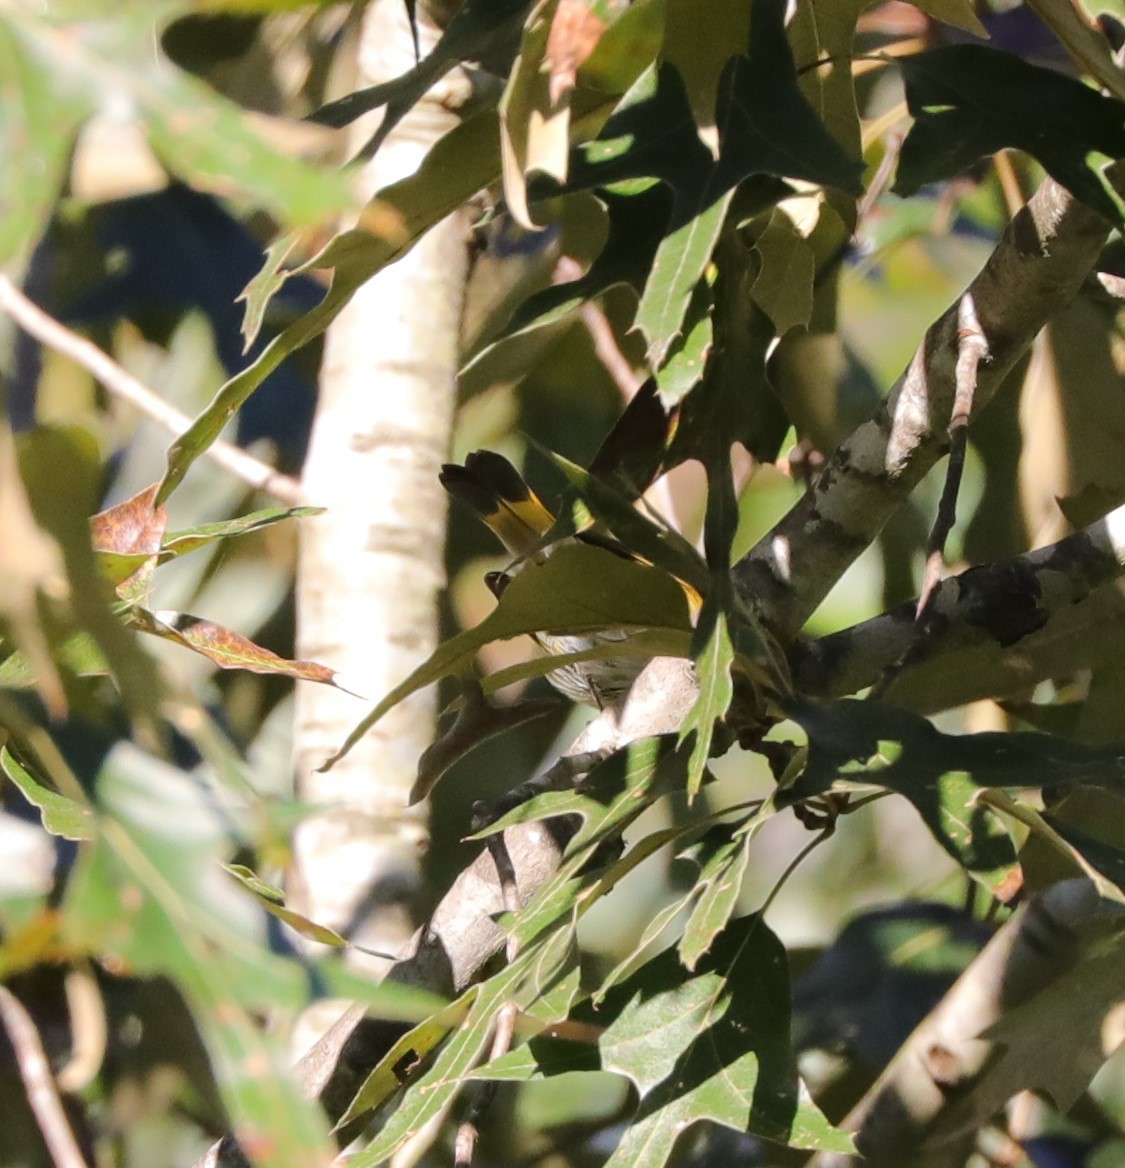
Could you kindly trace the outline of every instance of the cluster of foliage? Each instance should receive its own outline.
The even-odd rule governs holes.
[[[490,77],[416,173],[379,192],[359,225],[312,254],[312,240],[349,201],[346,178],[269,147],[233,104],[159,52],[211,27],[182,0],[0,10],[0,51],[19,90],[0,127],[6,205],[0,259],[20,277],[59,205],[76,135],[94,112],[126,103],[164,167],[184,183],[270,215],[284,227],[245,293],[244,338],[254,345],[285,287],[312,271],[332,273],[326,295],[257,348],[169,449],[161,480],[93,516],[113,446],[74,426],[0,431],[0,607],[8,655],[0,666],[3,775],[52,836],[79,845],[53,885],[4,889],[0,975],[47,1018],[70,1010],[58,1053],[78,1135],[106,1163],[129,1123],[113,1116],[129,1080],[166,1061],[181,1069],[170,1093],[135,1105],[165,1108],[169,1094],[210,1135],[234,1127],[247,1157],[266,1166],[329,1162],[335,1125],[359,1136],[353,1168],[391,1159],[476,1092],[478,1083],[559,1084],[549,1121],[585,1121],[582,1130],[546,1143],[529,1105],[512,1125],[523,1154],[585,1164],[599,1156],[614,1165],[799,1163],[853,1147],[839,1123],[990,935],[1026,894],[1080,875],[1107,905],[1125,898],[1119,707],[1123,678],[1109,601],[1081,672],[1072,664],[1050,692],[1007,705],[1005,730],[952,735],[921,716],[955,704],[908,682],[917,644],[862,703],[809,683],[795,627],[739,581],[744,555],[795,493],[774,466],[795,439],[790,472],[821,463],[874,406],[921,338],[927,314],[946,306],[1043,171],[1111,224],[1125,223],[1110,164],[1125,155],[1125,80],[1099,25],[1069,0],[1035,0],[1059,69],[1032,63],[1020,45],[989,47],[970,0],[926,0],[863,24],[864,0],[699,0],[465,0],[434,50],[401,78],[320,107],[314,119],[337,128],[382,107],[372,151],[448,69],[485,61]],[[211,621],[153,607],[160,566],[313,509],[262,510],[210,523],[186,473],[269,376],[323,332],[359,287],[480,190],[536,240],[541,269],[502,298],[467,349],[460,449],[492,436],[472,402],[518,367],[528,380],[583,307],[598,303],[619,347],[650,379],[608,427],[589,426],[548,468],[565,487],[550,540],[570,543],[519,572],[485,621],[451,638],[356,729],[360,735],[409,691],[466,673],[483,649],[523,634],[639,630],[583,655],[690,657],[699,687],[674,724],[621,743],[574,786],[539,791],[478,833],[549,819],[563,825],[564,851],[523,907],[502,918],[507,960],[448,1002],[392,982],[374,988],[333,960],[296,957],[275,920],[338,949],[347,942],[294,912],[268,882],[302,809],[216,716],[141,648],[135,631],[174,641],[214,667],[332,684],[331,669],[279,655]],[[1112,913],[1066,951],[1065,967],[998,1027],[994,1058],[963,1082],[957,1119],[941,1118],[963,1161],[1015,1091],[1034,1088],[1054,1100],[1015,1156],[1060,1133],[1080,1148],[1120,1154],[1125,1118],[1119,1059],[1090,1084],[1113,1030],[1125,933]],[[818,849],[890,792],[915,809],[946,866],[946,904],[903,904],[859,922],[819,956],[786,951],[769,892],[752,900],[745,888],[773,828],[796,813]],[[338,1115],[305,1098],[262,1014],[290,1013],[330,992],[405,1024]],[[1031,396],[1024,362],[983,418],[967,477],[980,496],[961,546],[967,559],[1020,555],[1036,537],[1031,508],[1017,508],[1021,440],[1015,395]],[[673,853],[693,875],[610,962],[582,956],[588,921],[639,866]],[[862,617],[911,596],[940,482],[926,481],[879,540],[884,594]],[[1066,450],[1083,472],[1051,483],[1075,526],[1107,514],[1125,495],[1118,444]],[[701,548],[634,502],[661,476],[690,461],[704,467]],[[559,665],[545,657],[489,675],[459,706],[482,721],[441,758],[462,783],[498,722],[486,698]],[[1080,425],[1112,431],[1116,313],[1099,303],[1081,342],[1106,354],[1107,377],[1086,389]],[[19,1102],[0,1139],[3,1163],[42,1163],[36,1116]],[[796,1047],[842,1056],[811,1097],[798,1078]],[[97,764],[58,729],[66,713],[100,725]],[[631,561],[570,538],[593,523],[633,554]],[[552,284],[549,269],[563,254],[581,261],[579,278]],[[999,671],[972,691],[1012,698],[1009,674]],[[756,470],[741,496],[731,459],[742,449]],[[499,1018],[515,1011],[512,1049],[493,1044]],[[894,270],[926,263],[937,293]],[[190,520],[172,535],[164,508],[180,501]],[[883,344],[911,296],[908,336]],[[92,1024],[75,1004],[84,992],[98,1002]],[[988,924],[948,901],[985,904]],[[208,676],[208,701],[237,695]],[[703,598],[693,621],[680,582]],[[1012,609],[1037,608],[1014,583]],[[127,1162],[158,1162],[138,1143]]]

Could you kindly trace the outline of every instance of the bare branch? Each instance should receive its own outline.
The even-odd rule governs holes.
[[[909,366],[877,414],[859,428],[839,447],[810,491],[733,569],[737,590],[781,637],[794,637],[846,569],[877,536],[883,525],[949,445],[946,430],[956,395],[956,367],[961,348],[959,309],[955,304],[930,328]],[[992,396],[1051,315],[1070,302],[1093,267],[1109,231],[1105,221],[1048,178],[1031,201],[1012,220],[987,263],[968,288],[990,359],[980,370],[972,410],[979,410]]]
[[[67,327],[33,303],[9,277],[0,272],[0,307],[25,331],[45,346],[69,358],[93,375],[108,392],[128,402],[177,437],[188,429],[193,420],[163,399],[90,341]],[[295,479],[279,472],[231,443],[219,439],[208,448],[207,454],[214,462],[251,486],[291,505],[301,501],[300,485]]]
[[[86,1162],[78,1146],[63,1109],[42,1043],[33,1019],[18,998],[6,987],[0,985],[0,1017],[12,1046],[28,1099],[56,1168],[87,1168]]]

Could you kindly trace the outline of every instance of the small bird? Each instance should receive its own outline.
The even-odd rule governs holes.
[[[498,599],[524,560],[539,560],[550,554],[551,548],[536,550],[546,532],[554,525],[555,518],[508,460],[493,451],[481,450],[468,455],[464,465],[445,464],[439,480],[451,496],[476,514],[496,535],[516,561],[507,571],[489,573],[485,581]],[[555,669],[546,675],[553,686],[571,700],[603,708],[622,700],[647,662],[642,658],[626,656],[573,663]],[[625,640],[630,634],[626,629],[607,629],[584,635],[567,635],[539,632],[534,639],[547,652],[553,655],[579,652],[595,646]],[[636,559],[621,543],[593,531],[584,531],[575,538],[607,549],[627,559]]]

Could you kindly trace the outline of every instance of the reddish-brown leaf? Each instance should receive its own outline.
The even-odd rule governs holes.
[[[124,502],[96,514],[90,521],[92,540],[103,571],[113,581],[118,595],[124,600],[141,601],[147,595],[167,524],[167,515],[164,507],[155,507],[154,502],[159,484],[154,483]]]
[[[549,95],[552,106],[557,105],[565,94],[575,86],[578,69],[594,50],[606,26],[604,22],[591,10],[585,0],[560,0],[550,30],[544,59],[550,70]]]
[[[130,621],[135,627],[176,642],[205,656],[224,669],[240,669],[263,674],[274,674],[335,685],[335,671],[315,662],[285,659],[236,632],[210,621],[180,612],[152,613],[138,607],[131,610]]]
[[[159,484],[154,483],[129,499],[92,517],[91,526],[94,548],[100,552],[155,554],[159,551],[167,523],[166,508],[153,506]]]

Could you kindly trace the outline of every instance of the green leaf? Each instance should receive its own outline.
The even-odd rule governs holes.
[[[635,323],[649,341],[647,355],[651,369],[658,370],[667,358],[673,341],[679,336],[694,291],[709,261],[723,226],[733,194],[732,188],[712,197],[710,190],[701,192],[698,205],[689,209],[674,208],[670,229],[659,245],[637,314]]]
[[[580,502],[586,505],[595,519],[611,532],[633,553],[701,592],[706,589],[708,581],[706,570],[694,548],[676,531],[660,526],[636,510],[631,499],[605,480],[563,457],[547,452],[550,458],[566,477],[574,494]],[[560,526],[566,523],[565,514],[559,521]]]
[[[463,1026],[471,1008],[479,993],[480,986],[472,985],[457,999],[438,1008],[399,1038],[369,1073],[338,1123],[342,1127],[356,1118],[372,1112],[409,1082],[411,1076],[416,1074],[426,1059],[454,1029]]]
[[[719,80],[730,57],[746,51],[750,31],[751,5],[745,0],[666,0],[664,34],[660,50],[660,60],[673,64],[682,78],[694,120],[705,142],[715,145],[716,101]]]
[[[285,905],[283,891],[259,878],[251,869],[239,864],[224,864],[223,868],[249,892],[254,896],[266,911],[292,928],[301,935],[311,940],[337,948],[347,947],[349,943],[336,931],[312,921],[308,917]]]
[[[728,628],[728,620],[716,588],[708,595],[693,642],[693,656],[699,681],[699,695],[684,720],[680,734],[680,743],[691,741],[691,754],[688,766],[687,791],[689,801],[694,799],[701,787],[704,773],[710,754],[715,725],[725,715],[733,697],[731,670],[734,659],[734,650]]]
[[[680,583],[658,568],[645,566],[598,547],[576,542],[558,546],[544,562],[526,562],[504,591],[495,610],[481,624],[442,643],[430,657],[368,713],[325,766],[335,764],[383,716],[408,695],[435,681],[466,669],[481,647],[489,642],[537,632],[572,634],[620,628],[680,632],[691,629],[687,601]]]
[[[324,508],[305,506],[293,508],[275,508],[259,510],[230,520],[207,524],[201,524],[191,528],[166,534],[160,546],[159,562],[164,562],[218,541],[250,533],[289,519],[310,517],[324,513]]]
[[[848,1151],[851,1139],[835,1130],[811,1102],[800,1097],[789,1035],[790,996],[784,947],[757,916],[731,922],[692,975],[685,976],[675,951],[663,952],[610,992],[590,1019],[609,1019],[598,1043],[603,1068],[629,1077],[642,1097],[639,1108],[608,1164],[614,1167],[636,1164],[657,1168],[666,1162],[676,1141],[688,1126],[707,1120],[793,1147]]]
[[[550,97],[550,64],[544,60],[559,0],[541,0],[533,8],[525,26],[519,54],[511,70],[499,105],[504,193],[509,211],[518,224],[531,231],[537,228],[529,212],[525,176],[535,169],[561,182],[565,181],[569,140],[569,102],[564,99],[556,107]]]
[[[378,201],[401,219],[401,231],[377,236],[363,230],[348,231],[335,238],[322,252],[294,272],[327,267],[334,269],[331,288],[323,300],[273,339],[254,363],[226,383],[188,430],[171,444],[168,451],[168,465],[156,502],[164,502],[181,481],[194,461],[218,438],[225,425],[255,389],[289,355],[324,331],[363,283],[388,264],[407,252],[426,230],[465,202],[472,194],[491,183],[499,170],[496,113],[485,111],[460,124],[436,144],[416,173],[377,193]],[[247,300],[258,303],[260,282],[264,279],[279,287],[273,264],[247,288]]]
[[[947,46],[901,59],[908,104],[915,122],[903,144],[893,191],[906,197],[927,184],[953,178],[984,157],[1008,147],[1024,150],[1038,160],[1048,173],[1080,199],[1116,223],[1125,221],[1119,199],[1106,180],[1105,170],[1111,160],[1125,155],[1125,103],[1102,95],[1077,80],[980,45]]]
[[[14,214],[6,212],[0,240],[0,264],[35,242],[57,193],[76,130],[85,119],[105,109],[126,109],[141,124],[153,148],[170,170],[195,186],[265,209],[286,223],[307,227],[318,226],[353,204],[348,178],[312,166],[273,149],[254,129],[243,111],[198,80],[175,68],[159,51],[159,25],[181,5],[129,4],[101,12],[67,13],[66,9],[17,7],[0,14],[0,51],[5,75],[15,87],[4,103],[3,153],[9,180],[3,186],[19,198]]]
[[[487,828],[491,834],[512,824],[571,814],[582,816],[582,825],[568,843],[564,862],[518,915],[511,932],[519,944],[527,944],[561,917],[572,911],[579,898],[586,908],[596,897],[587,890],[594,889],[598,894],[610,890],[620,873],[594,871],[588,864],[599,844],[615,838],[655,800],[664,794],[683,789],[685,757],[676,751],[671,736],[638,740],[598,765],[584,778],[580,788],[549,792],[533,797]],[[628,854],[622,863],[632,864]]]
[[[755,832],[745,824],[732,826],[723,824],[712,828],[688,855],[699,863],[699,873],[692,893],[695,903],[677,948],[682,963],[687,970],[694,970],[720,932],[725,929],[737,905],[749,859],[749,844]],[[750,821],[755,830],[763,822],[765,817],[759,814]]]
[[[0,222],[0,268],[21,269],[45,229],[62,183],[75,136],[88,111],[81,81],[68,71],[56,68],[49,55],[22,37],[19,26],[6,14],[0,17],[0,74],[5,78],[6,94],[0,106],[0,188],[4,193],[4,207]]]
[[[661,401],[669,405],[681,401],[702,377],[713,346],[713,299],[710,288],[705,278],[696,287],[681,322],[679,335],[672,341],[663,364],[656,374],[656,381]]]
[[[76,677],[104,676],[110,672],[106,659],[89,633],[77,632],[51,647],[54,661],[66,672]],[[18,650],[10,653],[0,664],[0,688],[23,689],[32,688],[36,683],[36,676],[26,656]]]
[[[755,249],[760,259],[761,267],[751,289],[753,299],[772,321],[778,336],[782,336],[792,328],[807,326],[812,316],[815,272],[815,257],[811,246],[785,211],[776,207],[770,215],[765,228],[755,241]]]
[[[566,1073],[599,1071],[600,1061],[597,1046],[593,1041],[586,1042],[569,1040],[549,1035],[537,1035],[516,1049],[485,1064],[470,1075],[471,1079],[499,1082],[526,1082]]]
[[[997,1022],[984,1031],[978,1041],[991,1053],[969,1090],[955,1093],[934,1124],[931,1137],[940,1142],[946,1135],[985,1123],[997,1106],[1026,1089],[1044,1095],[1063,1115],[1072,1108],[1100,1066],[1099,1052],[1107,1054],[1106,1039],[1111,1030],[1110,1018],[1119,1015],[1125,1000],[1120,972],[1125,965],[1125,927],[1119,917],[1087,923],[1078,936],[1066,938],[1074,950],[1069,966],[1030,999],[1005,1011]]]
[[[183,993],[214,1061],[217,1077],[232,1121],[260,1163],[285,1168],[327,1161],[333,1155],[324,1117],[315,1103],[304,1097],[291,1071],[283,1041],[264,1032],[250,1009],[298,1007],[307,1001],[308,979],[299,966],[270,952],[260,911],[229,882],[215,879],[217,859],[226,846],[227,815],[190,775],[126,746],[116,747],[98,776],[99,830],[97,842],[83,853],[67,887],[63,923],[66,940],[140,976],[167,975]]]
[[[775,459],[790,423],[767,374],[767,357],[776,341],[776,330],[766,314],[755,303],[752,291],[759,270],[751,247],[734,233],[725,236],[715,255],[717,273],[713,290],[715,305],[712,315],[713,346],[703,380],[683,399],[671,462],[702,455],[708,474],[708,506],[712,524],[719,522],[728,525],[731,539],[738,520],[731,510],[730,481],[730,447],[738,441],[756,458],[766,462]]]
[[[73,840],[89,840],[95,838],[96,828],[93,811],[89,805],[63,795],[43,783],[18,761],[6,747],[0,748],[0,770],[20,791],[31,805],[38,809],[43,826],[50,834]]]
[[[820,704],[794,702],[787,712],[809,735],[808,766],[795,783],[777,793],[780,806],[839,787],[876,785],[901,793],[913,803],[940,845],[972,875],[993,889],[1005,879],[1016,859],[1008,834],[997,831],[992,814],[977,801],[981,789],[1087,785],[1120,791],[1125,783],[1125,756],[1120,748],[1094,748],[1041,733],[982,733],[956,736],[939,733],[924,717],[868,702],[846,701]]]
[[[479,59],[493,49],[498,39],[502,40],[521,25],[531,0],[467,0],[457,10],[432,51],[407,72],[387,82],[357,91],[323,106],[312,115],[310,120],[337,128],[348,124],[372,110],[386,106],[382,122],[365,150],[365,155],[373,154],[398,122],[435,83],[459,62]]]
[[[749,52],[729,63],[721,85],[718,123],[722,140],[717,173],[722,182],[738,182],[750,174],[774,175],[780,178],[800,179],[857,195],[862,192],[863,163],[836,140],[802,92],[784,26],[785,0],[754,0]]]
[[[163,686],[153,663],[111,609],[112,591],[99,569],[91,541],[89,518],[101,487],[102,468],[97,445],[90,433],[77,427],[42,427],[20,435],[18,443],[19,467],[37,523],[52,536],[61,550],[65,564],[71,623],[68,634],[84,630],[91,637],[110,668],[138,733],[155,744],[161,717],[159,704]],[[66,483],[66,491],[59,491],[59,482]]]
[[[571,928],[559,928],[541,944],[524,952],[500,972],[470,991],[471,1003],[464,1019],[420,1077],[410,1083],[401,1102],[373,1141],[349,1160],[353,1168],[373,1168],[398,1150],[427,1122],[445,1113],[490,1042],[499,1009],[510,1003],[525,1011],[540,998],[554,990],[573,964],[573,940]],[[364,1087],[339,1123],[341,1127],[371,1109]]]
[[[669,203],[667,192],[659,185],[640,194],[628,196],[610,191],[600,192],[608,217],[608,239],[587,273],[578,279],[548,286],[524,300],[495,338],[466,364],[463,374],[472,369],[505,340],[525,335],[563,320],[588,300],[594,299],[614,286],[627,285],[640,292],[651,267],[651,263],[667,222]]]

